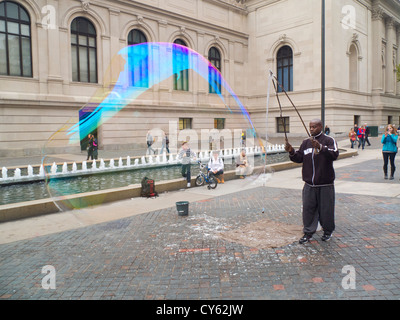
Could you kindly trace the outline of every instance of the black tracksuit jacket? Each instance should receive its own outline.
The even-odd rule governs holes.
[[[321,186],[334,184],[335,176],[333,165],[333,161],[337,159],[339,152],[336,141],[332,137],[328,136],[321,132],[321,133],[314,138],[322,145],[320,152],[316,153],[309,138],[305,139],[302,143],[299,150],[295,151],[293,154],[289,154],[291,161],[298,163],[303,163],[302,172],[303,181],[311,186]]]

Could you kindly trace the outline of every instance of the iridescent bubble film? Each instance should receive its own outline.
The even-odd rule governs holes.
[[[196,153],[196,159],[207,165],[211,151],[217,151],[224,161],[226,172],[237,170],[236,162],[243,150],[247,153],[248,161],[251,165],[251,170],[236,173],[246,176],[248,183],[253,183],[265,172],[264,165],[266,161],[264,143],[258,135],[248,111],[218,70],[202,55],[185,46],[171,43],[144,43],[125,47],[114,57],[105,73],[102,88],[98,89],[88,103],[79,110],[79,116],[69,120],[64,126],[50,137],[43,150],[47,185],[48,191],[60,210],[79,208],[98,203],[107,198],[107,190],[138,184],[144,176],[149,176],[157,181],[181,178],[181,165],[177,157],[183,141],[189,141],[191,150]],[[120,149],[111,156],[107,150],[113,147],[112,143],[104,150],[99,146],[97,161],[87,160],[84,149],[81,161],[58,164],[50,163],[51,154],[60,150],[67,152],[81,146],[88,136],[101,128],[110,135],[116,133],[115,141],[123,139],[129,147]],[[146,117],[146,102],[150,111],[155,113],[163,102],[162,93],[169,97],[180,89],[164,89],[172,83],[180,83],[185,79],[189,79],[192,86],[202,83],[212,94],[202,92],[196,93],[182,91],[182,99],[188,99],[187,93],[190,97],[188,107],[182,108],[185,104],[180,98],[175,101],[167,100],[166,106],[162,106],[159,112],[167,112],[180,121],[159,117]],[[131,126],[128,119],[136,119],[136,126],[141,134],[125,137],[123,128]],[[93,198],[77,199],[71,195],[94,191]],[[196,178],[200,170],[199,166],[194,160],[191,172],[192,178]],[[154,143],[150,148],[146,148],[146,132],[152,136]],[[169,154],[163,145],[164,133],[168,133],[169,141]],[[207,94],[212,96],[209,103],[202,104],[200,100]],[[214,124],[203,124],[205,118],[214,120]],[[188,130],[184,119],[192,119]],[[230,127],[225,126],[224,121],[230,121]],[[96,137],[96,143],[100,144],[101,137]],[[200,101],[193,104],[193,96]],[[224,188],[223,183],[217,187]],[[181,107],[178,112],[176,106]]]
[[[126,62],[123,70],[120,74],[118,80],[110,94],[92,111],[91,115],[73,126],[67,131],[71,142],[77,141],[81,136],[85,136],[117,113],[131,101],[137,98],[148,89],[174,75],[180,76],[182,71],[192,69],[207,81],[212,80],[209,84],[219,96],[229,110],[229,107],[219,89],[222,85],[234,100],[247,120],[251,128],[254,128],[248,112],[236,95],[215,67],[205,58],[190,48],[181,45],[169,43],[144,43],[126,47],[120,50],[119,54]],[[89,109],[94,106],[88,105]]]

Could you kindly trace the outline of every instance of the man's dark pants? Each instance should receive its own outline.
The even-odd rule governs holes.
[[[335,192],[334,185],[321,186],[313,187],[305,183],[302,194],[303,202],[303,229],[304,233],[314,234],[317,229],[319,221],[325,233],[330,234],[334,231],[335,227],[334,217],[335,197]]]
[[[182,167],[181,171],[183,178],[184,176],[187,180],[187,183],[190,183],[191,181],[191,164],[183,164]]]

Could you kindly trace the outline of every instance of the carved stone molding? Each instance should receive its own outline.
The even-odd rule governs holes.
[[[120,14],[120,10],[111,8],[109,8],[109,11],[110,15],[118,16]]]
[[[89,10],[90,2],[87,0],[81,0],[82,10],[86,12]]]
[[[245,2],[246,4],[247,0],[206,0],[206,1],[215,3],[220,5],[231,6],[229,7],[234,7],[241,10],[246,10],[246,7]]]
[[[386,68],[386,42],[383,38],[382,40],[381,55],[382,64],[382,68]]]
[[[384,18],[384,12],[382,8],[378,7],[372,9],[372,20],[383,20]]]
[[[166,28],[168,26],[168,22],[165,20],[159,20],[158,23],[160,27],[162,27]]]
[[[395,29],[396,27],[395,21],[393,17],[388,17],[386,20],[386,27],[389,29]]]
[[[352,37],[348,45],[348,48],[346,52],[346,54],[349,58],[351,56],[351,52],[350,50],[353,45],[355,46],[357,54],[357,58],[360,62],[361,60],[362,62],[363,58],[361,50],[361,46],[359,40],[359,34],[357,33],[353,33]]]
[[[224,0],[222,1],[229,2],[232,4],[237,5],[241,7],[245,8],[245,3],[248,1],[246,0]]]

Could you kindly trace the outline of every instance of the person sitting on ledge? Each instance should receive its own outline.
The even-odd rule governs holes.
[[[236,159],[236,174],[240,176],[240,179],[244,179],[246,175],[250,174],[252,170],[252,169],[248,161],[248,160],[245,149],[242,149],[240,154]]]
[[[218,151],[213,151],[208,164],[208,168],[211,174],[213,174],[217,180],[218,183],[220,183],[224,184],[224,164],[223,160],[219,157],[219,155]]]

